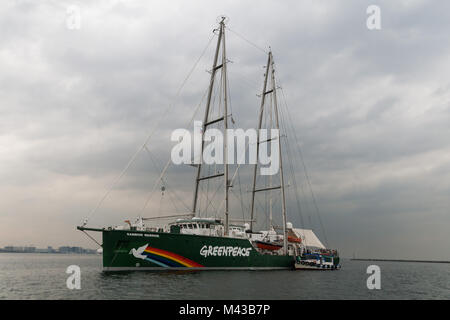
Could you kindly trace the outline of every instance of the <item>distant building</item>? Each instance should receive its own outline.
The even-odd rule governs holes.
[[[27,253],[53,253],[76,254],[95,254],[97,250],[90,249],[86,249],[81,247],[61,246],[57,250],[50,246],[46,248],[37,248],[33,246],[5,246],[4,248],[0,248],[0,252],[4,252]]]
[[[85,249],[81,248],[83,247],[79,247],[61,246],[63,247],[59,247],[58,252],[61,253],[66,253],[79,254],[84,253]]]
[[[7,252],[24,252],[24,247],[18,246],[5,246],[4,249]]]

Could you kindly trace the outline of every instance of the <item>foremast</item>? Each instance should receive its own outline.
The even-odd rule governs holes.
[[[211,179],[223,176],[224,182],[224,194],[225,208],[224,212],[225,216],[225,226],[224,234],[229,235],[229,198],[228,159],[227,144],[228,144],[226,131],[228,127],[228,103],[227,99],[228,95],[227,80],[227,65],[225,39],[225,17],[223,17],[219,24],[219,33],[212,67],[204,118],[202,126],[202,135],[206,132],[207,127],[220,121],[224,121],[224,132],[225,130],[223,147],[224,165],[224,172],[205,177],[201,177],[202,160],[202,154],[204,146],[203,136],[202,138],[200,160],[197,166],[197,173],[195,183],[194,196],[192,210],[192,215],[195,216],[196,214],[198,199],[199,184],[203,180]],[[209,121],[210,110],[213,90],[216,78],[216,73],[220,68],[222,72],[221,77],[224,101],[223,100],[224,106],[223,116]],[[221,63],[218,65],[220,48],[222,48]]]

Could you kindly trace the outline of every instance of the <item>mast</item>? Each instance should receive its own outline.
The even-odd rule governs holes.
[[[195,184],[192,213],[195,217],[197,208],[198,198],[199,183],[203,180],[215,178],[222,176],[224,176],[225,195],[224,193],[225,201],[225,235],[228,235],[229,227],[229,204],[228,195],[229,191],[228,172],[227,145],[227,136],[226,131],[228,127],[227,88],[227,83],[226,66],[227,62],[226,58],[225,41],[225,17],[223,17],[219,25],[219,32],[212,68],[207,100],[205,111],[204,120],[202,126],[202,135],[206,132],[208,126],[220,121],[224,121],[224,144],[223,148],[224,164],[224,172],[222,173],[204,177],[201,177],[202,160],[202,155],[197,168],[197,172]],[[210,110],[212,98],[212,94],[215,82],[216,72],[220,69],[222,69],[222,84],[224,92],[224,112],[223,116],[209,121]],[[222,46],[222,55],[221,64],[218,66],[219,51]],[[203,135],[202,137],[201,148],[201,152],[203,152],[204,144]]]
[[[265,191],[271,191],[275,189],[281,189],[281,199],[283,226],[283,246],[284,254],[287,254],[287,241],[288,235],[286,214],[285,191],[284,179],[282,163],[281,141],[280,136],[268,138],[266,141],[260,141],[260,131],[262,124],[266,95],[272,94],[275,118],[275,126],[279,133],[280,132],[276,92],[276,88],[274,64],[272,52],[269,51],[262,93],[261,104],[259,116],[257,135],[257,160],[254,169],[252,194],[251,209],[251,230],[253,230],[253,226],[255,197],[256,192]],[[270,186],[266,188],[256,189],[256,179],[258,166],[259,152],[259,145],[262,143],[266,143],[274,139],[279,139],[279,145],[278,151],[279,159],[280,186]],[[271,88],[267,91],[267,85],[269,74],[271,72]]]
[[[224,28],[225,30],[224,21],[225,18],[222,18],[221,25],[222,33],[222,65],[223,67],[222,72],[222,76],[224,92],[224,143],[223,147],[224,167],[224,177],[225,201],[225,235],[229,235],[229,192],[228,169],[228,157],[227,146],[228,142],[227,135],[228,122],[227,93],[228,95],[227,86],[227,69],[226,65],[227,63],[226,58],[225,37]]]
[[[257,131],[257,135],[256,158],[256,162],[254,166],[253,183],[252,191],[251,212],[250,226],[250,230],[253,231],[254,209],[255,198],[256,188],[256,180],[258,163],[259,157],[260,131],[262,123],[263,115],[267,84],[269,69],[271,59],[271,55],[269,53],[267,63],[262,93],[261,97],[261,103],[260,107],[258,124]]]
[[[272,62],[272,86],[275,116],[275,123],[279,133],[278,137],[279,143],[279,159],[280,181],[281,188],[282,206],[283,228],[283,235],[284,233],[283,241],[284,253],[287,254],[288,233],[287,226],[286,212],[285,193],[284,176],[283,172],[282,159],[281,144],[282,146],[281,140],[279,124],[278,109],[277,103],[276,88],[275,76],[274,63],[272,53],[270,50],[269,54],[271,58]]]

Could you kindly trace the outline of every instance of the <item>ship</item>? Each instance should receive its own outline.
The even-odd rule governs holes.
[[[140,216],[133,221],[125,220],[125,225],[102,227],[88,227],[88,218],[77,228],[100,246],[103,259],[103,271],[108,272],[138,270],[273,270],[281,269],[326,270],[336,270],[340,268],[339,251],[326,248],[311,229],[293,228],[293,223],[287,221],[286,191],[287,187],[283,170],[283,158],[282,143],[277,143],[279,160],[277,175],[264,178],[265,186],[258,185],[258,161],[252,165],[253,176],[250,193],[250,202],[247,216],[242,219],[234,219],[230,213],[230,189],[234,188],[236,174],[231,175],[228,163],[224,163],[220,172],[215,165],[213,172],[204,169],[208,166],[202,162],[191,165],[197,170],[194,175],[193,202],[191,210],[186,213],[145,218]],[[218,22],[218,26],[214,31],[217,41],[215,49],[204,115],[201,132],[204,133],[210,126],[219,125],[225,131],[234,120],[229,111],[227,87],[227,66],[231,61],[227,59],[225,42],[226,20],[223,16]],[[275,70],[273,54],[271,48],[267,54],[258,119],[257,152],[262,144],[272,144],[274,140],[282,138],[282,134],[264,139],[259,134],[260,130],[268,120],[271,127],[280,130],[279,113],[277,101],[278,88],[275,79]],[[214,215],[208,216],[206,210],[199,210],[199,196],[202,184],[213,179],[222,187],[220,212],[221,216]],[[270,195],[270,209],[269,224],[266,230],[257,230],[257,197],[261,194]],[[277,210],[280,214],[280,223],[276,224],[273,211],[274,205],[272,197],[275,193],[279,198]],[[221,114],[212,111],[215,101],[213,92],[219,92],[220,104],[218,109]],[[97,241],[90,233],[101,232],[101,241]],[[227,142],[223,146],[226,155]],[[162,219],[163,223],[152,223]],[[164,185],[160,191],[166,191]],[[163,181],[161,177],[157,181]]]

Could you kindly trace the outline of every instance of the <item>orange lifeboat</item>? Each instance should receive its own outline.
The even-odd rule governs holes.
[[[256,246],[261,249],[267,250],[274,251],[281,249],[283,246],[280,244],[275,243],[271,242],[262,241],[256,240],[258,241],[255,241]]]
[[[288,237],[288,242],[301,243],[301,239],[297,237],[289,236]]]

